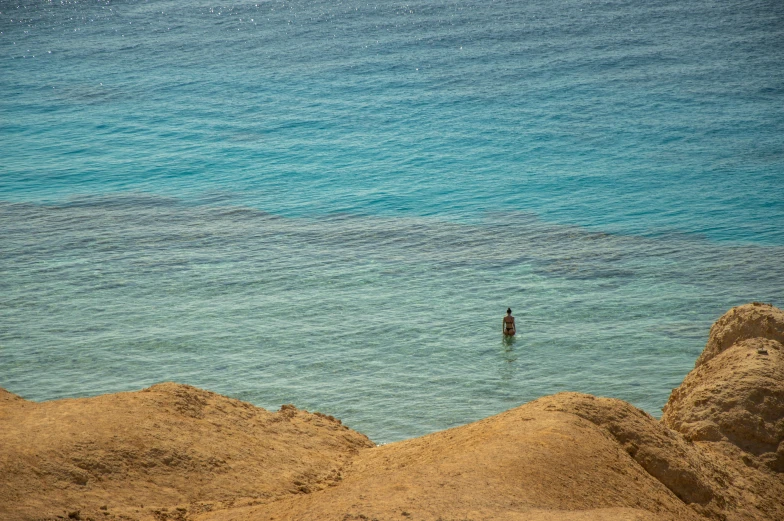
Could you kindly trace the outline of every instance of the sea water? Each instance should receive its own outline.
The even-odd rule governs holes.
[[[188,383],[275,409],[285,402],[335,415],[378,442],[389,442],[473,421],[556,391],[577,391],[625,399],[656,416],[701,352],[711,323],[730,307],[753,300],[784,306],[784,4],[776,1],[379,1],[0,1],[0,386],[34,401],[139,389],[164,380]],[[518,320],[518,337],[503,341],[500,320],[509,306]]]

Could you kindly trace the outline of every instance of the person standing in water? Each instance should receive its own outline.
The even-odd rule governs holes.
[[[512,315],[512,311],[511,308],[507,308],[507,315],[503,319],[503,334],[509,336],[515,335],[516,331],[515,319]]]

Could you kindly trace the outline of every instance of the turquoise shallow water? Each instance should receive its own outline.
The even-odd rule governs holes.
[[[284,402],[332,414],[383,443],[471,421],[553,392],[572,390],[622,398],[656,415],[702,349],[711,323],[731,306],[754,300],[784,305],[784,7],[779,3],[551,2],[249,2],[215,5],[204,2],[0,2],[0,386],[34,400],[129,390],[168,380],[190,383],[274,409]],[[507,305],[514,309],[522,332],[513,344],[502,343],[499,323]]]

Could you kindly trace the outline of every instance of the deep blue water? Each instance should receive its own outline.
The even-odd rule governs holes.
[[[574,1],[356,2],[46,1],[0,2],[0,386],[34,400],[132,390],[168,379],[197,385],[274,409],[285,402],[335,415],[382,443],[472,421],[549,393],[572,390],[622,398],[656,415],[703,348],[710,324],[731,306],[754,300],[784,305],[784,4],[777,2]],[[521,331],[514,343],[502,343],[499,324],[507,305],[514,309]]]

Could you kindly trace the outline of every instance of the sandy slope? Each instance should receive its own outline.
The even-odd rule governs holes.
[[[101,519],[125,516],[129,519],[148,518],[163,507],[182,518],[182,507],[189,513],[210,504],[225,506],[238,503],[263,502],[315,490],[341,481],[341,468],[361,449],[374,445],[363,435],[350,430],[334,418],[304,412],[287,405],[274,414],[246,403],[192,387],[170,383],[157,385],[143,391],[39,403],[26,401],[0,390],[0,520],[31,519],[51,519],[71,513],[75,517]]]
[[[699,518],[659,482],[643,470],[612,437],[596,425],[573,414],[546,410],[537,401],[490,418],[461,427],[363,452],[356,458],[340,487],[242,512],[227,512],[204,517],[208,519],[475,519],[544,519],[570,511],[577,519],[697,519]]]
[[[750,304],[730,310],[713,326],[706,349],[682,385],[672,393],[661,422],[625,402],[575,393],[553,395],[468,425],[380,447],[328,417],[285,407],[273,414],[242,402],[183,385],[162,384],[143,391],[85,399],[32,403],[0,390],[0,519],[19,520],[68,518],[184,520],[200,521],[301,519],[370,520],[701,520],[783,520],[784,508],[784,312],[768,305]]]

